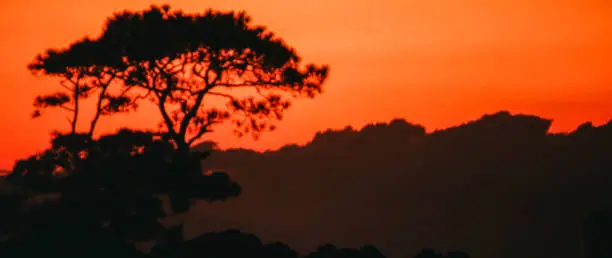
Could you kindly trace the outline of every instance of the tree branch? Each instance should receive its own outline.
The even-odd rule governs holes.
[[[227,98],[231,100],[235,100],[237,99],[233,96],[229,94],[227,94],[216,92],[209,91],[207,94],[214,96],[218,96]]]
[[[74,104],[73,117],[71,123],[71,132],[72,134],[76,134],[76,129],[79,111],[79,98],[80,94],[79,83],[81,76],[82,75],[79,75],[75,82],[74,95]]]
[[[190,122],[196,114],[202,104],[205,95],[214,87],[215,87],[216,83],[221,76],[216,76],[213,82],[209,81],[209,72],[217,65],[213,62],[210,62],[205,72],[204,79],[205,86],[203,90],[198,93],[194,105],[184,117],[181,123],[179,131],[179,136],[184,138],[185,136]],[[199,74],[196,76],[200,76]]]
[[[63,105],[59,106],[58,107],[70,112],[75,112],[75,109],[73,108],[68,107]]]
[[[97,123],[102,112],[102,103],[105,98],[105,95],[107,90],[110,85],[110,84],[115,78],[117,74],[113,73],[107,82],[103,83],[100,83],[102,89],[99,95],[99,97],[96,106],[96,112],[94,117],[91,122],[90,127],[88,134],[89,137],[92,137]],[[101,80],[99,76],[98,78],[99,82]]]
[[[275,86],[282,86],[286,85],[285,83],[277,82],[247,82],[245,83],[237,83],[233,84],[229,83],[219,84],[215,84],[215,87],[238,88],[243,87],[254,87],[269,88]],[[205,90],[201,90],[192,93],[197,94]]]
[[[215,123],[212,121],[210,121],[205,124],[201,126],[199,132],[194,137],[187,141],[187,145],[190,146],[196,141],[202,137],[205,133],[212,132],[212,130],[210,130],[207,128]]]
[[[98,100],[96,106],[96,112],[94,117],[91,122],[90,128],[88,134],[91,138],[93,134],[98,120],[101,115],[102,109],[102,103],[105,98],[106,97],[104,97],[108,88],[107,86],[103,86],[98,98]]]
[[[65,84],[67,80],[63,80],[61,81],[60,82],[60,86],[61,86],[65,89],[69,91],[73,91],[73,88],[72,88]]]
[[[158,107],[162,115],[162,117],[167,127],[169,134],[173,137],[177,137],[177,134],[174,128],[174,125],[171,118],[166,110],[165,105],[167,98],[170,92],[168,91],[163,91],[165,92],[160,92],[158,96],[159,96],[158,101],[159,99]]]

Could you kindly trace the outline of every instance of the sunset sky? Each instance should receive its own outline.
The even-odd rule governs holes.
[[[286,143],[305,143],[319,130],[349,126],[360,127],[370,122],[385,121],[398,117],[424,125],[430,130],[447,127],[500,110],[534,114],[554,120],[553,131],[572,130],[582,122],[589,121],[600,124],[612,119],[612,0],[449,0],[294,0],[188,0],[166,1],[128,0],[87,1],[67,0],[43,1],[25,0],[4,0],[0,12],[1,55],[0,74],[0,118],[4,125],[0,129],[0,168],[10,168],[15,160],[47,147],[50,130],[65,129],[69,126],[61,112],[52,112],[36,120],[30,120],[33,98],[38,93],[59,87],[56,80],[32,76],[25,67],[37,54],[51,47],[62,47],[85,35],[98,36],[106,18],[114,12],[125,9],[141,10],[152,4],[169,3],[173,8],[193,12],[202,11],[208,8],[245,10],[253,17],[254,23],[265,25],[295,47],[306,61],[329,64],[331,68],[330,77],[325,86],[325,93],[316,99],[296,101],[275,132],[266,134],[257,142],[249,138],[235,138],[229,128],[220,127],[210,137],[225,147],[239,146],[258,149],[276,148]],[[103,132],[121,126],[151,127],[157,123],[157,114],[148,109],[134,115],[105,118],[100,125]]]

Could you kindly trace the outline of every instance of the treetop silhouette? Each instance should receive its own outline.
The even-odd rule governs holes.
[[[91,96],[94,91],[98,92],[98,109],[90,130],[92,131],[99,114],[103,115],[134,110],[141,99],[150,99],[158,108],[167,133],[179,147],[185,149],[199,139],[214,125],[231,118],[237,127],[237,134],[249,133],[256,137],[263,131],[274,129],[271,120],[282,118],[283,111],[289,107],[290,97],[313,97],[322,92],[322,85],[328,74],[327,65],[303,64],[296,51],[264,27],[251,25],[251,18],[243,12],[224,12],[209,10],[201,14],[186,14],[180,11],[171,11],[168,5],[160,7],[154,6],[142,12],[125,11],[116,14],[107,20],[103,34],[97,39],[84,38],[61,50],[52,49],[38,56],[29,68],[34,72],[46,75],[62,77],[70,86],[64,86],[69,93],[63,92],[38,97],[35,103],[37,108],[60,107],[78,114],[78,99]],[[119,85],[114,95],[109,88],[113,82]],[[244,94],[234,94],[231,90],[245,90]],[[214,106],[220,101],[226,103],[225,107]],[[70,102],[72,107],[65,106]]]

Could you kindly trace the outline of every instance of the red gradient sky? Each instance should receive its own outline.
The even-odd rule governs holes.
[[[480,117],[483,113],[501,110],[535,114],[554,120],[553,131],[571,130],[586,120],[600,125],[612,118],[612,2],[608,0],[367,0],[295,0],[186,0],[164,1],[125,0],[88,1],[74,0],[36,1],[32,0],[4,0],[0,9],[1,57],[0,120],[4,123],[0,128],[0,168],[10,168],[14,160],[26,156],[47,146],[50,130],[68,128],[63,113],[52,112],[37,120],[29,119],[33,98],[37,93],[57,87],[57,80],[33,77],[25,68],[38,52],[50,47],[62,47],[84,35],[98,36],[106,17],[119,9],[141,10],[152,4],[168,3],[186,11],[202,11],[207,8],[246,10],[254,19],[254,23],[266,25],[298,50],[306,61],[329,64],[332,69],[324,94],[316,99],[296,101],[276,132],[265,134],[257,143],[249,138],[236,139],[228,128],[219,127],[211,137],[224,147],[239,146],[260,149],[275,148],[287,143],[306,143],[318,130],[348,126],[360,127],[370,122],[385,121],[398,117],[424,125],[430,130],[442,128]],[[136,115],[107,118],[101,122],[101,131],[107,131],[122,125],[145,127],[154,125],[158,120],[151,111],[144,110]]]

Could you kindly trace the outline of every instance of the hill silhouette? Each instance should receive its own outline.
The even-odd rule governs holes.
[[[200,202],[184,217],[186,238],[190,238],[204,232],[233,228],[253,233],[265,240],[282,240],[301,253],[306,253],[326,242],[349,247],[357,247],[365,243],[373,244],[389,257],[410,257],[426,246],[445,251],[462,250],[476,257],[577,257],[583,254],[583,220],[590,211],[610,209],[612,189],[610,153],[612,145],[612,122],[597,127],[587,122],[571,133],[553,134],[548,132],[552,120],[529,115],[513,115],[506,111],[484,116],[477,120],[428,134],[423,126],[412,124],[400,119],[366,126],[360,130],[349,128],[320,132],[305,146],[289,145],[278,150],[261,153],[242,149],[217,151],[203,163],[206,168],[227,170],[242,186],[244,195],[229,202],[209,204]],[[212,149],[211,143],[205,143],[199,149]]]

